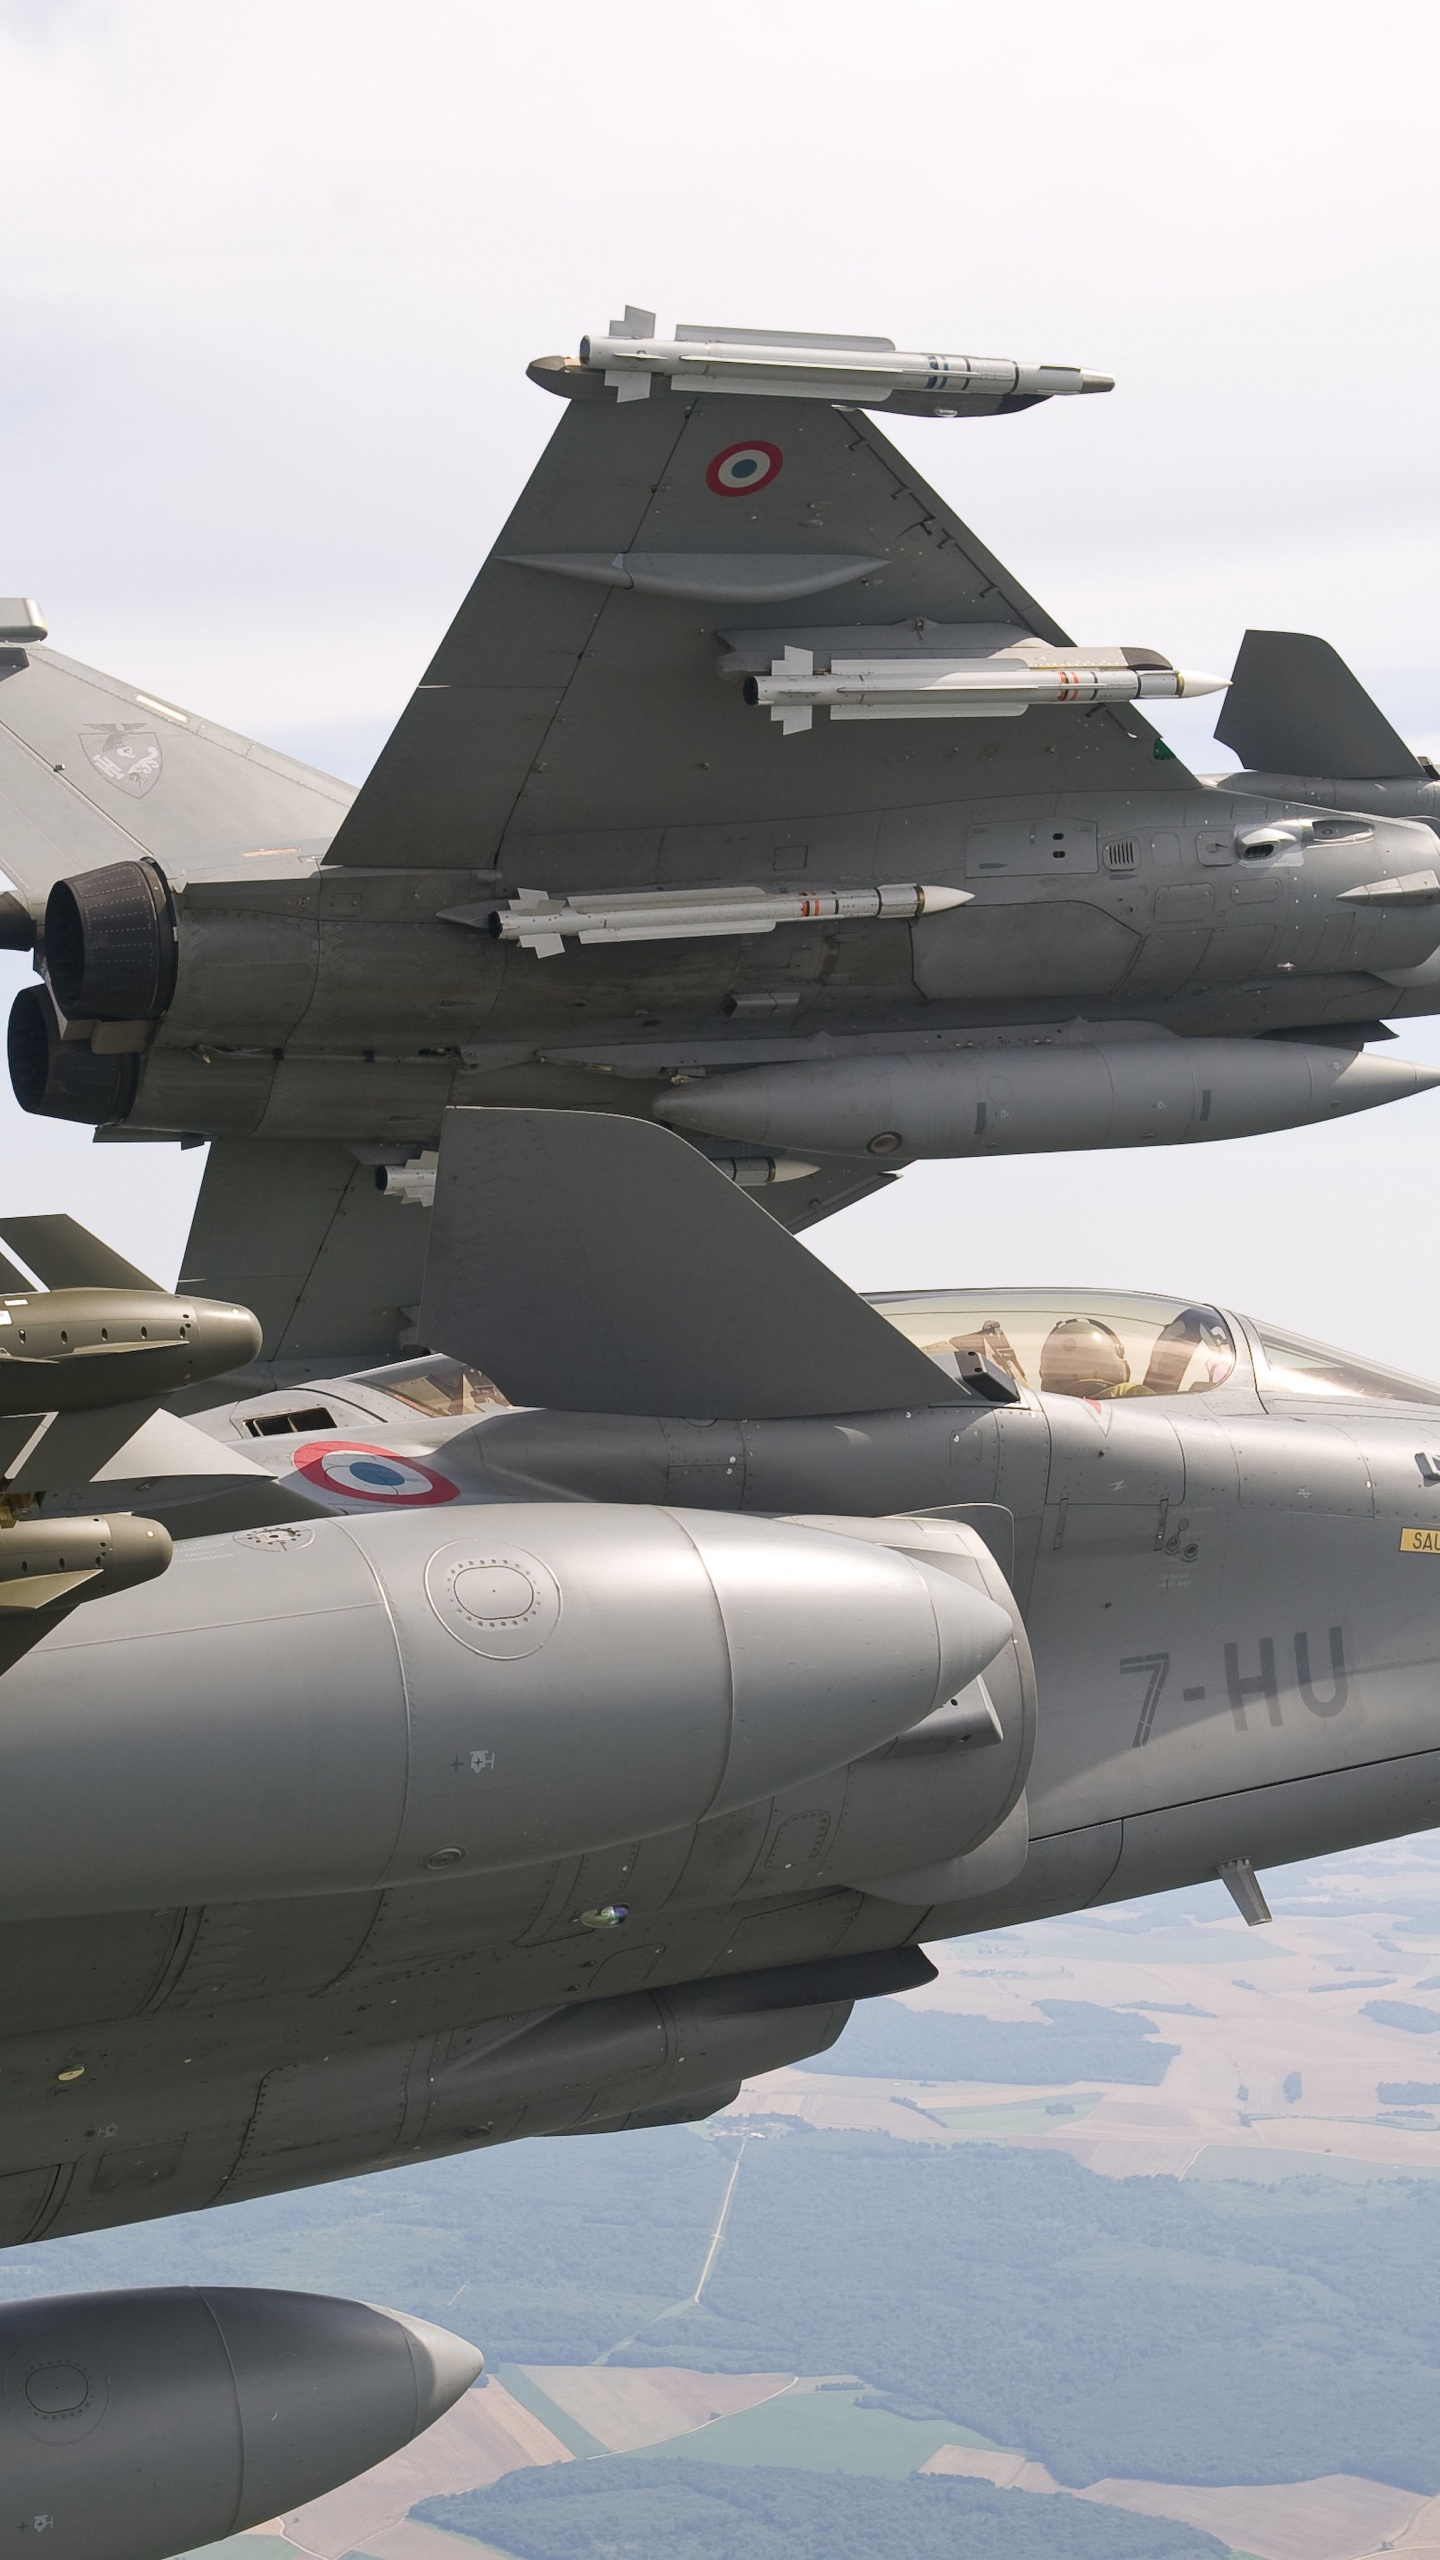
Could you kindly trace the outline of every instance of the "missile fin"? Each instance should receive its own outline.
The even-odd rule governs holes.
[[[47,1289],[100,1288],[157,1291],[160,1286],[73,1218],[62,1214],[16,1217],[0,1215],[0,1233]]]

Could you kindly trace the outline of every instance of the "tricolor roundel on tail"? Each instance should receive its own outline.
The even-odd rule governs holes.
[[[775,479],[783,466],[783,453],[779,447],[768,441],[750,441],[726,447],[712,459],[705,473],[706,484],[715,494],[723,496],[743,495],[763,488]]]

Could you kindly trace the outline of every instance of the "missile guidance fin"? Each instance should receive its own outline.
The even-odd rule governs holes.
[[[0,1217],[0,1234],[47,1289],[91,1288],[157,1291],[160,1285],[138,1269],[75,1220],[63,1214]]]

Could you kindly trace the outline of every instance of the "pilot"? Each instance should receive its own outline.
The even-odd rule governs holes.
[[[1227,1327],[1214,1309],[1193,1305],[1180,1311],[1155,1339],[1143,1384],[1149,1392],[1162,1395],[1185,1391],[1183,1383],[1196,1351],[1204,1349],[1201,1371],[1191,1382],[1189,1392],[1203,1391],[1223,1383],[1234,1369],[1235,1357]]]
[[[1153,1393],[1148,1386],[1132,1382],[1128,1362],[1119,1336],[1102,1320],[1085,1317],[1070,1317],[1058,1320],[1045,1340],[1040,1357],[1040,1391],[1094,1400]]]

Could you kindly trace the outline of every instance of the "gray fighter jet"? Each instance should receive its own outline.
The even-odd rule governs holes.
[[[1419,1090],[1429,1073],[1371,1051],[1383,1014],[1430,1009],[1440,918],[1433,838],[1412,798],[1320,806],[1302,771],[1201,788],[1146,723],[1143,703],[1217,685],[1148,647],[1075,645],[891,446],[869,413],[973,419],[1111,386],[1074,368],[898,353],[887,341],[687,327],[668,340],[632,308],[603,338],[529,368],[564,412],[529,484],[359,796],[178,707],[53,655],[36,608],[17,601],[0,636],[0,860],[17,885],[7,929],[43,966],[11,1015],[11,1074],[24,1105],[121,1133],[333,1141],[397,1166],[433,1148],[447,1106],[556,1105],[664,1116],[797,1228],[917,1157],[1200,1141],[1322,1120]],[[1314,670],[1298,680],[1323,735]]]
[[[968,1288],[863,1302],[675,1135],[627,1116],[462,1108],[446,1118],[417,1324],[429,1354],[197,1409],[203,1367],[254,1343],[224,1296],[190,1386],[85,1486],[12,1483],[0,1532],[0,1602],[27,1630],[2,1675],[6,1776],[0,1824],[0,2242],[24,2242],[505,2141],[704,2117],[747,2076],[824,2049],[860,1998],[929,1979],[924,1942],[1217,1876],[1261,1923],[1264,1866],[1435,1824],[1440,1811],[1432,1697],[1440,1658],[1440,1389],[1186,1298]],[[16,2305],[3,2315],[0,2512],[12,2532],[43,2516],[64,2560],[148,2560],[271,2513],[413,2433],[474,2371],[454,2345],[291,2299],[164,2297]],[[67,1314],[139,1325],[144,1275],[115,1276],[66,1222],[2,1222],[37,1285],[7,1299],[20,1359],[0,1366],[6,1410],[116,1411],[135,1379],[92,1355]],[[157,1533],[147,1578],[108,1585],[86,1539]],[[211,2459],[234,2435],[238,2390],[246,2445],[299,2397],[270,2466]],[[210,1315],[183,1293],[154,1315],[199,1343]],[[54,1588],[26,1587],[35,1536],[51,1539]]]

